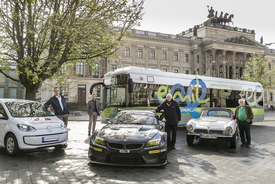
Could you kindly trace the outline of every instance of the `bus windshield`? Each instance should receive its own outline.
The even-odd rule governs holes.
[[[101,105],[102,109],[104,109],[109,106],[118,106],[122,107],[126,106],[126,85],[122,85],[124,86],[104,86],[103,89],[103,96]]]

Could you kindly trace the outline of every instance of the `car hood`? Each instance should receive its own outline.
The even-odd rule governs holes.
[[[124,124],[110,124],[112,125],[107,125],[101,129],[97,136],[104,139],[105,141],[114,142],[125,142],[129,141],[134,143],[137,142],[141,143],[146,142],[147,142],[155,136],[159,131],[154,125],[144,125]]]
[[[231,120],[228,118],[212,117],[208,117],[204,118],[199,118],[197,121],[199,126],[202,127],[208,127],[218,129],[223,129],[231,123]]]
[[[42,129],[48,127],[46,126],[56,127],[60,127],[62,122],[60,119],[54,116],[51,116],[47,117],[22,117],[14,118],[14,121],[17,123],[29,125],[35,127],[37,129]]]

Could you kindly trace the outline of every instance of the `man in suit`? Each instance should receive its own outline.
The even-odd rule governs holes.
[[[96,126],[96,122],[98,115],[99,117],[101,112],[100,108],[100,104],[99,101],[96,100],[96,96],[94,93],[92,96],[92,100],[89,101],[87,105],[87,110],[89,117],[88,135],[89,137],[91,134],[91,125],[92,127],[92,133],[93,135]]]
[[[65,123],[66,126],[68,126],[68,120],[69,110],[67,105],[66,102],[65,98],[61,95],[60,94],[60,89],[57,87],[55,87],[54,90],[55,95],[48,100],[44,105],[50,113],[51,111],[51,107],[50,109],[49,105],[53,105],[52,106],[54,110],[54,114]]]

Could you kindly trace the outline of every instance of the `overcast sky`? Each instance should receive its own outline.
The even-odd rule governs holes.
[[[256,31],[255,39],[259,42],[262,35],[264,43],[268,43],[275,42],[275,0],[201,0],[145,0],[145,14],[141,22],[141,26],[135,28],[137,29],[170,34],[177,34],[194,26],[202,23],[208,19],[207,17],[208,13],[207,5],[212,6],[215,11],[218,11],[218,16],[222,10],[225,13],[234,14],[234,27],[244,28]],[[275,49],[275,43],[269,47]]]

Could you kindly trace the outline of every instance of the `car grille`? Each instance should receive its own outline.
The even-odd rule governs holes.
[[[141,164],[145,164],[144,160],[142,158],[139,154],[132,153],[128,154],[115,153],[111,153],[110,156],[109,162],[119,164],[136,165]]]
[[[208,134],[208,131],[205,129],[195,129],[194,132],[197,133],[204,133]]]
[[[126,147],[126,149],[130,149],[128,150],[135,149],[141,149],[143,145],[144,144],[127,144]]]
[[[108,143],[108,145],[110,148],[117,149],[123,149],[123,144],[113,143]]]
[[[209,130],[209,134],[223,135],[223,131],[217,130]]]

